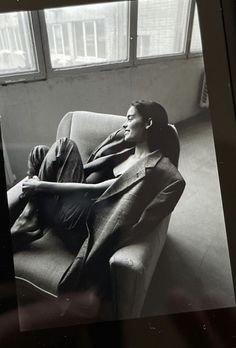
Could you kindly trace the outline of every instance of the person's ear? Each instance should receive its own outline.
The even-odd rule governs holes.
[[[145,128],[146,130],[150,128],[151,127],[153,122],[152,121],[151,117],[149,117],[146,123]]]

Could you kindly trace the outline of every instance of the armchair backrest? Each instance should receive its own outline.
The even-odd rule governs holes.
[[[111,133],[120,128],[125,121],[125,117],[124,116],[83,111],[73,111],[75,112],[70,112],[65,115],[60,122],[57,131],[57,139],[63,137],[68,137],[75,141],[80,151],[83,163],[86,163],[93,150]],[[169,157],[172,163],[176,166],[178,166],[179,152],[179,141],[176,129],[173,125],[169,124],[167,132],[166,140],[163,145],[162,151],[165,156]]]
[[[123,116],[107,114],[98,113],[86,111],[74,111],[66,114],[62,119],[59,124],[57,132],[57,139],[63,137],[68,137],[72,139],[77,145],[79,149],[82,159],[83,163],[86,163],[93,150],[111,133],[120,128],[125,121],[125,117]]]
[[[174,125],[170,124],[169,124],[166,132],[165,133],[165,140],[163,141],[162,148],[162,154],[169,158],[172,163],[177,167],[178,167],[179,156],[180,150],[180,146],[178,134],[176,129]]]

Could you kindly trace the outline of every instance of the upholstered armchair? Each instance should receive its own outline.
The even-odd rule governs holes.
[[[132,245],[125,246],[118,250],[110,259],[110,269],[112,282],[113,296],[113,300],[117,319],[134,318],[140,317],[146,294],[153,274],[165,242],[170,217],[168,216],[152,231],[136,240]],[[54,240],[50,241],[48,250],[39,242],[37,250],[31,249],[17,253],[14,258],[15,270],[18,292],[20,298],[25,296],[27,287],[27,294],[32,290],[39,296],[50,296],[53,298],[57,298],[57,285],[60,280],[57,275],[57,269],[61,267],[67,267],[63,263],[67,265],[71,262],[71,256],[63,251],[63,245]],[[57,130],[57,138],[64,137],[68,137],[74,140],[77,144],[80,151],[83,162],[85,164],[93,150],[111,133],[121,127],[125,120],[123,116],[104,114],[84,111],[68,112],[63,118],[60,123]],[[23,208],[23,204],[19,197],[21,190],[21,183],[19,183],[8,191],[8,200],[11,218],[12,224]],[[171,160],[176,166],[178,165],[179,147],[178,135],[174,126],[169,125],[169,133],[165,149],[165,155],[169,156]]]

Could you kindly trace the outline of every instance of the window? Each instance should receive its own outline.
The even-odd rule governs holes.
[[[149,34],[139,34],[138,38],[137,51],[137,57],[143,57],[148,55],[146,54],[150,51],[151,35]]]
[[[81,64],[92,61],[101,62],[105,62],[106,54],[106,49],[105,26],[105,19],[96,19],[98,20],[83,21],[74,23],[74,28],[75,34],[74,34],[76,53],[76,61]]]
[[[197,6],[195,6],[194,15],[193,25],[192,36],[191,41],[190,52],[194,53],[201,52],[202,50],[201,37],[199,23],[198,13]]]
[[[197,8],[194,0],[133,0],[131,1],[123,1],[53,8],[42,11],[26,12],[16,12],[0,14],[0,82],[6,83],[44,78],[46,70],[49,76],[65,71],[69,73],[79,71],[79,69],[92,69],[103,66],[103,68],[131,66],[155,60],[161,57],[167,57],[179,56],[185,58],[191,57],[190,53],[201,53],[201,40]]]
[[[66,8],[50,9],[44,11],[45,15],[49,44],[49,51],[52,68],[62,68],[77,67],[85,65],[94,64],[120,62],[128,60],[128,2],[117,2],[113,3],[109,3],[88,5],[76,6]]]
[[[37,60],[34,50],[34,39],[32,35],[31,30],[30,18],[26,12],[16,12],[14,13],[0,14],[0,75],[27,72],[37,71]]]
[[[190,1],[188,0],[138,0],[138,19],[137,42],[137,58],[178,54],[184,53],[185,48],[186,32],[187,23]]]
[[[53,24],[51,28],[52,30],[52,38],[53,36],[52,44],[54,55],[60,54],[65,55],[65,49],[64,40],[63,29],[62,24]]]

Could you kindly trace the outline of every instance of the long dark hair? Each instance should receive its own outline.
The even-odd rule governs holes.
[[[158,103],[153,101],[142,100],[132,101],[131,106],[135,107],[138,112],[143,118],[146,123],[150,117],[152,120],[152,124],[148,131],[148,139],[147,137],[149,148],[153,151],[159,148],[162,149],[165,139],[165,133],[168,127],[168,118],[166,110]]]

